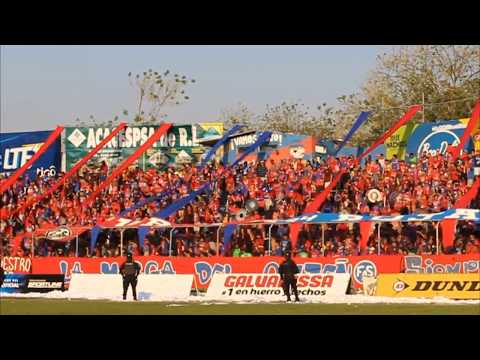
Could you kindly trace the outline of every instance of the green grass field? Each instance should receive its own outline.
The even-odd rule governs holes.
[[[136,303],[130,302],[120,302],[93,300],[20,299],[5,299],[0,299],[0,315],[36,315],[40,314],[57,315],[83,314],[96,315],[237,315],[480,315],[480,305],[397,304],[260,304],[226,304],[204,305],[197,303],[180,303],[140,302]]]

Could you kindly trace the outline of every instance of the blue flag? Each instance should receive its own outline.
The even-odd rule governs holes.
[[[137,231],[139,239],[139,244],[142,249],[144,246],[144,242],[145,238],[148,233],[150,229],[150,227],[146,226],[140,226]]]
[[[194,191],[171,204],[165,208],[154,214],[153,216],[165,219],[169,216],[185,206],[194,200],[196,196],[202,193],[208,189],[211,183],[205,183],[199,190]]]
[[[235,133],[243,127],[245,126],[243,125],[236,125],[230,129],[209,151],[205,156],[201,163],[198,169],[202,169],[214,155],[218,148],[227,142],[229,137],[233,134]]]
[[[135,204],[128,208],[122,211],[119,215],[120,217],[124,217],[125,216],[132,211],[136,210],[151,202],[156,201],[160,201],[164,198],[173,193],[175,189],[170,189],[163,192],[158,195],[154,196],[141,200]]]
[[[90,249],[92,253],[94,252],[98,236],[100,233],[102,229],[98,226],[94,226],[91,231],[91,238],[90,245]]]
[[[227,141],[230,136],[241,129],[245,125],[235,125],[211,148],[202,161],[199,167],[199,170],[203,168],[213,156],[220,146],[221,146]],[[154,196],[141,200],[135,204],[128,208],[122,211],[119,215],[121,217],[125,216],[132,211],[136,210],[154,201],[161,201],[165,197],[172,194],[175,189],[170,189],[172,190],[167,190],[156,196]]]
[[[342,142],[339,146],[334,155],[337,156],[337,155],[340,151],[347,143],[358,129],[367,119],[370,114],[370,112],[361,112],[361,113],[346,136]]]
[[[246,156],[264,143],[268,141],[269,141],[270,137],[272,134],[272,132],[266,131],[261,133],[256,142],[248,147],[232,164],[231,167],[235,166],[237,164],[245,158]]]
[[[224,231],[223,252],[222,255],[225,255],[226,251],[228,251],[230,244],[231,238],[237,226],[236,224],[227,224],[224,230]]]

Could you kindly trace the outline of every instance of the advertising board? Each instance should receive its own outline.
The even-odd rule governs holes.
[[[255,300],[266,301],[281,301],[286,299],[281,284],[281,280],[279,274],[233,274],[215,273],[210,283],[205,297],[212,300],[247,301]],[[297,287],[300,300],[308,299],[321,301],[323,297],[346,295],[350,279],[350,274],[315,274],[303,273],[297,275]]]
[[[412,297],[425,298],[444,297],[454,299],[475,299],[480,300],[480,274],[442,273],[438,274],[380,274],[377,278],[375,296],[400,297]]]
[[[9,176],[22,167],[41,147],[53,131],[35,131],[33,132],[0,133],[0,174]],[[38,176],[43,177],[50,176],[54,176],[60,171],[61,157],[61,143],[59,137],[25,173],[30,179],[34,179]]]

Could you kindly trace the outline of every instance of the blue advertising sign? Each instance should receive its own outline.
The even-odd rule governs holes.
[[[53,131],[37,131],[33,132],[0,133],[0,174],[9,176],[20,168],[38,151],[52,132]],[[38,176],[44,177],[47,176],[53,176],[60,171],[61,159],[61,142],[59,137],[25,173],[30,179],[34,179]]]
[[[427,152],[431,155],[435,155],[438,153],[445,154],[448,146],[452,145],[456,146],[460,141],[460,139],[465,129],[466,124],[458,120],[452,120],[448,121],[442,121],[434,123],[427,123],[418,125],[414,130],[407,143],[407,153],[413,153],[420,157],[423,153]],[[466,146],[467,150],[473,146],[470,140]]]

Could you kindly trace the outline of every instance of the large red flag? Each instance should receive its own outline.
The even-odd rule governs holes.
[[[145,151],[150,147],[163,135],[169,130],[172,124],[166,123],[160,126],[145,143],[141,146],[117,168],[113,171],[111,175],[102,183],[98,187],[85,201],[85,206],[88,206],[103,189],[104,189],[117,177],[131,164]]]
[[[21,211],[34,204],[39,202],[43,199],[50,195],[60,187],[66,180],[72,176],[87,162],[99,151],[115,136],[128,125],[122,122],[119,126],[106,137],[91,151],[82,159],[75,164],[68,172],[47,191],[45,193],[41,194],[34,199],[27,203],[17,210],[12,213],[14,214]]]
[[[53,143],[61,134],[64,128],[63,126],[58,126],[55,131],[52,132],[45,142],[35,154],[19,169],[10,177],[0,185],[0,194],[7,190],[8,188],[14,184],[16,180],[26,172],[33,164]]]
[[[370,153],[378,146],[383,143],[387,139],[396,131],[402,126],[406,124],[417,112],[424,107],[421,105],[413,105],[394,125],[371,145],[367,150],[360,155],[358,159],[361,160]]]
[[[323,204],[337,184],[340,180],[343,174],[345,173],[346,169],[342,169],[335,177],[332,181],[327,188],[326,188],[319,194],[308,204],[302,214],[307,214],[316,212]],[[296,245],[298,237],[299,232],[303,224],[299,223],[293,223],[290,227],[290,234],[292,249],[294,249]]]
[[[442,242],[445,249],[454,245],[455,233],[457,221],[452,219],[448,219],[440,222],[442,230]],[[460,208],[468,208],[472,200],[476,197],[478,192],[480,188],[480,177],[477,177],[476,181],[468,191],[454,204],[453,208],[457,209]]]
[[[368,221],[362,221],[359,223],[360,227],[360,241],[359,246],[361,251],[367,247],[369,238],[372,232],[373,223]]]
[[[452,149],[452,152],[454,159],[457,159],[461,151],[464,147],[469,139],[479,120],[480,116],[480,99],[478,99],[472,111],[472,114],[469,121],[467,126],[464,131],[458,145]]]
[[[363,153],[355,160],[357,164],[366,156],[371,152],[379,145],[381,144],[398,129],[409,121],[422,107],[422,105],[414,105],[385,133],[381,136]],[[344,169],[337,175],[329,186],[321,193],[317,195],[313,201],[309,204],[307,206],[303,213],[306,214],[316,212],[326,199],[330,193],[340,180],[342,175],[347,170]],[[301,223],[291,224],[290,233],[290,237],[292,245],[292,248],[295,248],[299,232],[302,225]]]

